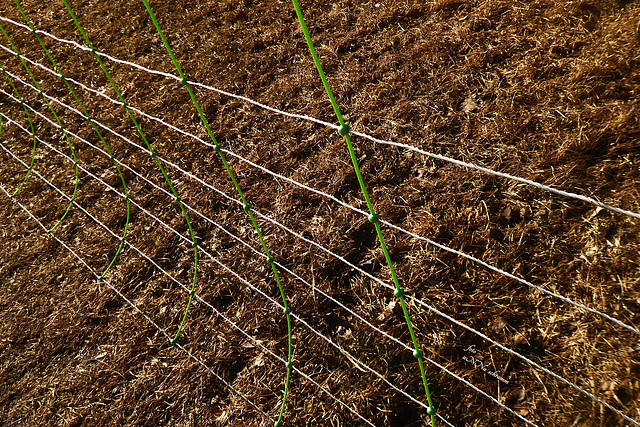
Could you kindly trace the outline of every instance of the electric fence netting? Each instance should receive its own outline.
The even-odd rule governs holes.
[[[226,70],[213,65],[194,40],[204,43],[197,32],[185,31],[170,5],[130,4],[132,32],[112,39],[96,26],[105,13],[114,29],[124,19],[108,7],[96,10],[64,1],[48,15],[19,2],[0,11],[4,41],[0,46],[0,65],[6,81],[0,90],[2,192],[7,196],[7,209],[42,228],[41,239],[52,239],[96,279],[85,286],[112,291],[154,331],[150,341],[165,340],[176,360],[187,357],[211,377],[216,389],[207,403],[193,380],[187,379],[179,400],[204,422],[258,425],[456,425],[496,423],[503,425],[556,425],[568,422],[640,424],[637,365],[640,310],[634,300],[638,291],[638,202],[632,196],[599,198],[569,185],[548,185],[475,162],[437,153],[420,143],[398,143],[360,131],[359,113],[340,92],[346,84],[331,76],[336,72],[327,45],[314,46],[322,16],[313,11],[309,29],[304,23],[305,7],[296,1],[277,22],[291,33],[277,42],[287,53],[233,38],[245,20],[241,5],[228,27],[215,28],[230,45],[205,46],[213,52],[247,48],[249,56],[266,60],[249,80],[260,89],[276,84],[286,93],[286,80],[260,80],[275,51],[286,55],[295,46],[296,60],[279,72],[306,75],[314,96],[260,98],[237,76],[235,91],[219,89]],[[319,83],[323,83],[339,123],[318,120],[304,106],[322,102]],[[431,185],[440,169],[469,182],[446,189]],[[439,210],[420,193],[435,197],[449,193],[456,208]],[[632,172],[612,194],[633,194],[638,185]],[[484,224],[490,239],[479,245],[477,224]],[[460,205],[460,191],[479,193]],[[572,244],[561,234],[583,234]],[[166,380],[181,381],[181,367]],[[212,18],[206,12],[196,20],[203,25]],[[163,412],[179,419],[171,405]],[[197,412],[198,405],[205,405],[212,413]],[[462,215],[467,225],[451,225]],[[495,203],[496,193],[510,202]],[[329,84],[339,87],[335,99]],[[292,88],[302,83],[290,76]]]

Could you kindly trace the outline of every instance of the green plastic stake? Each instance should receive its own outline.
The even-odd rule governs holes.
[[[187,305],[182,320],[176,333],[170,343],[174,345],[183,330],[195,292],[195,287],[197,282],[198,262],[198,254],[196,238],[189,217],[183,204],[175,188],[159,160],[156,154],[130,109],[128,104],[106,68],[92,43],[66,0],[62,1],[88,46],[97,60],[103,72],[113,88],[140,136],[155,162],[158,168],[163,176],[166,183],[170,189],[179,207],[187,225],[192,243],[192,247],[194,251],[194,271],[191,290],[190,289]],[[126,195],[127,203],[129,203],[128,194]]]
[[[243,193],[232,170],[211,129],[197,100],[186,76],[182,70],[147,0],[142,0],[167,51],[171,59],[181,78],[181,82],[185,87],[213,144],[215,150],[219,155],[228,174],[234,185],[243,205],[243,208],[247,213],[258,236],[264,251],[268,259],[273,259],[272,255],[267,246],[250,206]],[[285,308],[285,313],[288,329],[288,352],[287,363],[292,364],[292,326],[290,314],[286,297],[275,263],[271,262],[270,265],[279,289],[280,294]],[[283,419],[289,388],[292,369],[288,367],[286,375],[284,395],[278,419],[275,424],[281,424]]]
[[[373,223],[396,289],[394,293],[400,300],[408,330],[410,334],[414,348],[414,356],[417,358],[425,392],[430,408],[433,408],[432,400],[429,389],[423,362],[422,352],[419,347],[405,301],[404,292],[400,286],[390,255],[386,247],[379,223],[379,215],[375,212],[363,179],[349,134],[350,130],[349,126],[344,121],[330,87],[315,49],[310,35],[304,20],[298,0],[292,0],[296,13],[299,22],[310,51],[326,92],[339,122],[338,133],[344,137],[360,187],[370,212],[369,221]],[[435,413],[428,413],[431,418],[431,425],[435,427]]]
[[[43,97],[63,132],[69,147],[72,153],[76,174],[75,188],[65,215],[58,222],[50,231],[53,232],[66,216],[74,201],[78,187],[79,175],[79,170],[75,153],[66,131],[55,112],[48,98],[30,71],[28,66],[22,59],[19,52],[5,33],[13,49],[19,57],[35,86]],[[90,115],[76,94],[71,85],[64,76],[64,74],[37,33],[33,25],[23,10],[18,0],[13,0],[19,11],[39,43],[57,73],[63,76],[62,79],[68,89],[80,108],[85,117],[90,118]],[[100,277],[105,276],[113,266],[120,254],[124,246],[128,230],[130,219],[130,204],[128,198],[126,200],[126,221],[122,237],[116,252],[114,256]],[[109,155],[117,171],[123,185],[123,189],[126,196],[128,196],[128,188],[123,174],[108,145],[92,120],[88,120],[101,142],[105,150]]]

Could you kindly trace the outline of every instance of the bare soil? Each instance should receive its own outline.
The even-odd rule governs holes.
[[[506,172],[640,213],[640,2],[625,0],[562,1],[450,0],[343,0],[331,3],[307,0],[301,4],[317,49],[346,120],[354,130]],[[268,415],[262,415],[179,348],[89,270],[3,193],[0,197],[0,426],[273,426],[282,399],[285,367],[205,305],[195,301],[179,343]],[[356,137],[356,152],[376,210],[391,223],[461,251],[637,328],[640,324],[640,221],[581,202]],[[638,335],[597,316],[389,228],[382,228],[403,288],[410,294],[556,373],[640,422],[640,347]],[[289,1],[204,1],[176,0],[151,4],[188,78],[285,110],[336,122]],[[408,307],[424,354],[539,426],[624,426],[632,424],[583,394],[413,302]],[[344,142],[335,131],[305,121],[287,118],[210,91],[194,90],[220,144],[259,165],[330,194],[361,209],[366,209]],[[386,282],[392,282],[373,228],[367,218],[229,157],[251,206]],[[134,206],[127,240],[156,262],[158,268],[127,246],[105,279],[172,336],[184,311],[187,293],[162,273],[161,268],[188,285],[194,267],[193,250],[170,231]],[[293,321],[294,365],[377,426],[427,426],[427,411],[368,372],[360,372],[351,361],[299,321]],[[262,219],[258,221],[277,260],[387,333],[409,344],[410,338],[392,292],[347,265]],[[413,397],[426,402],[416,361],[408,352],[292,276],[282,273],[289,304],[300,318]],[[176,73],[141,1],[70,2],[98,51],[157,70]],[[200,257],[196,293],[275,354],[286,357],[287,329],[281,310],[206,257]],[[129,104],[206,139],[206,134],[184,88],[178,82],[105,61]],[[524,422],[435,366],[425,363],[437,412],[456,426],[513,426]],[[139,120],[159,155],[237,199],[236,193],[215,151],[148,119]],[[147,154],[107,132],[103,133],[116,158],[123,161],[132,199],[185,236],[188,229],[175,202],[133,174],[133,170],[166,189],[162,176]],[[200,246],[271,297],[280,298],[267,262],[208,223],[190,215]],[[364,423],[299,374],[293,374],[284,422],[292,426],[358,426]],[[166,168],[182,199],[258,249],[260,244],[243,209],[173,168]],[[100,274],[116,253],[118,241],[75,206],[55,234]],[[120,236],[125,224],[125,200],[81,171],[77,203]],[[30,163],[31,136],[5,121],[0,140],[0,185],[12,194],[24,178],[27,170],[6,151]],[[115,97],[92,55],[44,37],[64,74]],[[49,229],[62,217],[68,202],[33,173],[15,198]],[[37,28],[83,43],[61,2],[27,1],[22,6]],[[143,146],[124,110],[79,88],[78,93],[93,118]],[[74,186],[73,164],[39,143],[33,168],[69,196]],[[79,163],[121,192],[123,187],[108,157],[72,138]],[[25,57],[50,66],[32,34],[10,24],[1,23]],[[101,144],[86,121],[56,105],[64,126],[97,146]],[[60,80],[31,66],[44,91],[70,105],[77,105]],[[37,134],[64,153],[71,154],[61,133],[40,118],[33,118]],[[0,93],[0,111],[27,127],[27,118],[19,105]],[[47,104],[25,85],[15,84],[27,103],[49,117]],[[0,60],[9,71],[29,80],[18,60],[2,50]],[[472,344],[478,351],[476,358],[509,383],[503,383],[468,361]],[[0,3],[0,15],[23,22],[11,1]],[[5,78],[1,90],[12,92]]]

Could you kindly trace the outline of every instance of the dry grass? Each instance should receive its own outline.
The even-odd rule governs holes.
[[[354,129],[590,196],[640,213],[640,3],[633,1],[506,1],[498,0],[376,1],[344,0],[331,5],[316,1],[302,2],[307,22],[343,113]],[[93,280],[78,262],[7,199],[1,205],[0,284],[0,426],[147,426],[270,425],[276,416],[283,389],[284,367],[203,306],[196,303],[180,342],[271,416],[267,421],[164,338],[107,287]],[[640,223],[592,206],[355,138],[357,154],[377,210],[393,224],[475,256],[539,285],[638,327],[640,323]],[[636,420],[640,420],[640,345],[632,333],[452,255],[384,229],[403,286],[410,293],[586,389]],[[293,112],[332,121],[332,113],[288,1],[198,2],[179,0],[152,5],[189,78]],[[425,354],[541,426],[625,426],[624,420],[570,388],[432,313],[409,305]],[[342,139],[335,133],[304,122],[282,118],[231,99],[196,90],[220,143],[254,162],[362,208],[364,204]],[[371,224],[350,211],[231,160],[251,205],[385,281],[390,279]],[[295,364],[378,426],[416,426],[425,424],[426,412],[371,375],[360,372],[339,353],[296,321],[294,325]],[[410,342],[390,292],[345,265],[266,222],[260,222],[278,260],[391,335]],[[294,312],[411,395],[422,397],[418,368],[411,356],[308,287],[285,275],[285,288]],[[110,2],[73,2],[74,9],[99,50],[165,72],[174,70],[141,3],[118,0]],[[286,325],[279,310],[205,258],[201,266],[197,290],[202,297],[277,354],[286,353]],[[107,278],[160,325],[175,332],[184,307],[185,293],[129,248]],[[131,104],[197,135],[206,136],[183,88],[174,82],[111,63],[107,64]],[[515,418],[456,380],[427,364],[430,385],[441,414],[457,426],[520,426]],[[159,154],[231,195],[235,193],[214,152],[145,119],[143,127]],[[186,284],[194,263],[189,247],[134,208],[128,240]],[[295,374],[285,419],[287,425],[360,425],[359,420]],[[203,246],[274,298],[278,290],[264,262],[207,223],[195,219],[194,228]],[[183,200],[258,247],[245,213],[203,187],[169,168]],[[117,249],[117,241],[76,209],[56,234],[102,272]],[[124,202],[83,174],[77,201],[118,234],[124,225]],[[67,75],[114,95],[91,55],[46,40]],[[67,205],[34,175],[17,197],[45,224],[53,226]],[[168,198],[127,171],[132,197],[172,227],[186,233],[184,221]],[[22,4],[38,28],[81,42],[61,3],[26,1]],[[136,141],[140,141],[122,110],[79,90],[93,117]],[[74,184],[70,164],[40,145],[35,168],[70,195]],[[117,157],[160,186],[161,176],[143,152],[112,137],[106,139]],[[109,160],[77,142],[79,162],[117,188],[122,187]],[[2,150],[0,157],[0,185],[12,191],[24,177],[25,169]],[[13,126],[4,126],[1,143],[25,161],[30,159],[30,139]],[[3,23],[27,57],[48,65],[43,53],[29,34]],[[471,344],[478,348],[484,361],[510,383],[503,384],[463,360]],[[32,70],[47,92],[74,104],[61,82],[36,69]],[[100,143],[85,122],[57,108],[68,127],[92,142]],[[36,120],[38,135],[68,153],[64,140],[41,120]],[[23,111],[2,95],[2,112],[26,124]],[[4,67],[27,78],[16,59],[0,53]],[[46,105],[22,87],[22,95],[47,115]],[[10,1],[2,3],[0,14],[20,20]]]

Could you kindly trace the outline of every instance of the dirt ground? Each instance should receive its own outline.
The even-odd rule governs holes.
[[[184,311],[187,293],[163,272],[189,286],[194,267],[193,249],[147,212],[187,237],[188,227],[175,201],[142,178],[168,188],[123,109],[78,87],[76,91],[93,118],[130,139],[136,147],[105,131],[104,138],[123,169],[133,205],[126,239],[157,265],[126,246],[103,282],[6,195],[0,191],[0,426],[268,426],[277,421],[284,390],[285,364],[263,349],[286,358],[288,329],[281,309],[201,253],[195,291],[207,304],[195,300],[177,347],[154,325],[174,336]],[[640,208],[640,2],[627,0],[434,0],[343,0],[331,3],[306,0],[301,5],[319,55],[344,117],[354,130],[526,178],[637,213]],[[546,289],[640,329],[640,220],[505,179],[461,168],[414,152],[354,137],[356,154],[375,207],[382,218],[415,234],[471,255]],[[640,423],[640,336],[607,320],[384,225],[383,232],[403,288],[411,295],[573,383]],[[417,363],[410,352],[358,320],[357,315],[408,345],[412,342],[392,290],[260,216],[258,222],[275,259],[317,289],[280,270],[290,307],[301,320],[293,320],[294,366],[376,426],[429,426],[427,410],[358,365],[313,331],[319,332],[412,397],[426,404]],[[274,107],[337,124],[289,1],[206,1],[150,2],[188,78]],[[557,379],[413,301],[408,307],[423,354],[538,426],[629,426],[634,424]],[[366,209],[343,138],[330,128],[280,115],[204,89],[194,89],[220,145],[272,171],[322,191],[361,209]],[[253,208],[388,284],[392,281],[372,225],[362,215],[229,156],[229,162]],[[80,170],[76,202],[96,219],[74,206],[53,234],[100,274],[112,260],[120,243],[95,220],[122,236],[126,222],[125,200],[107,187],[124,191],[119,176],[87,121],[54,104],[64,126],[90,143],[70,138],[80,165],[105,183]],[[72,7],[98,51],[156,70],[177,74],[141,1],[71,1]],[[205,139],[207,135],[186,92],[179,82],[109,61],[104,62],[130,105]],[[438,413],[454,426],[516,426],[525,422],[428,361],[427,378]],[[65,212],[68,202],[36,173],[70,196],[75,184],[74,164],[42,143],[37,144],[33,172],[14,198],[50,229]],[[138,114],[141,126],[158,155],[236,199],[238,197],[214,150]],[[193,213],[189,214],[199,246],[271,298],[281,298],[266,260]],[[366,424],[301,374],[293,373],[284,418],[286,426],[358,426]],[[260,251],[260,243],[243,208],[172,167],[165,168],[182,200]],[[13,194],[25,177],[32,154],[32,137],[3,118],[0,155],[0,187]],[[46,37],[42,38],[65,75],[112,97],[116,96],[91,54]],[[36,28],[83,43],[62,2],[27,1],[21,4]],[[33,35],[5,21],[1,24],[25,57],[51,67]],[[61,80],[32,65],[31,72],[48,95],[77,106]],[[32,113],[36,134],[67,156],[71,153],[61,132]],[[0,92],[0,112],[27,128],[28,119],[18,103]],[[52,118],[45,101],[25,85],[15,83],[26,104]],[[30,78],[16,57],[0,50],[1,65],[27,82]],[[0,1],[0,16],[24,22],[11,0]],[[348,311],[320,294],[320,290],[342,303]],[[0,89],[13,93],[5,77]]]

